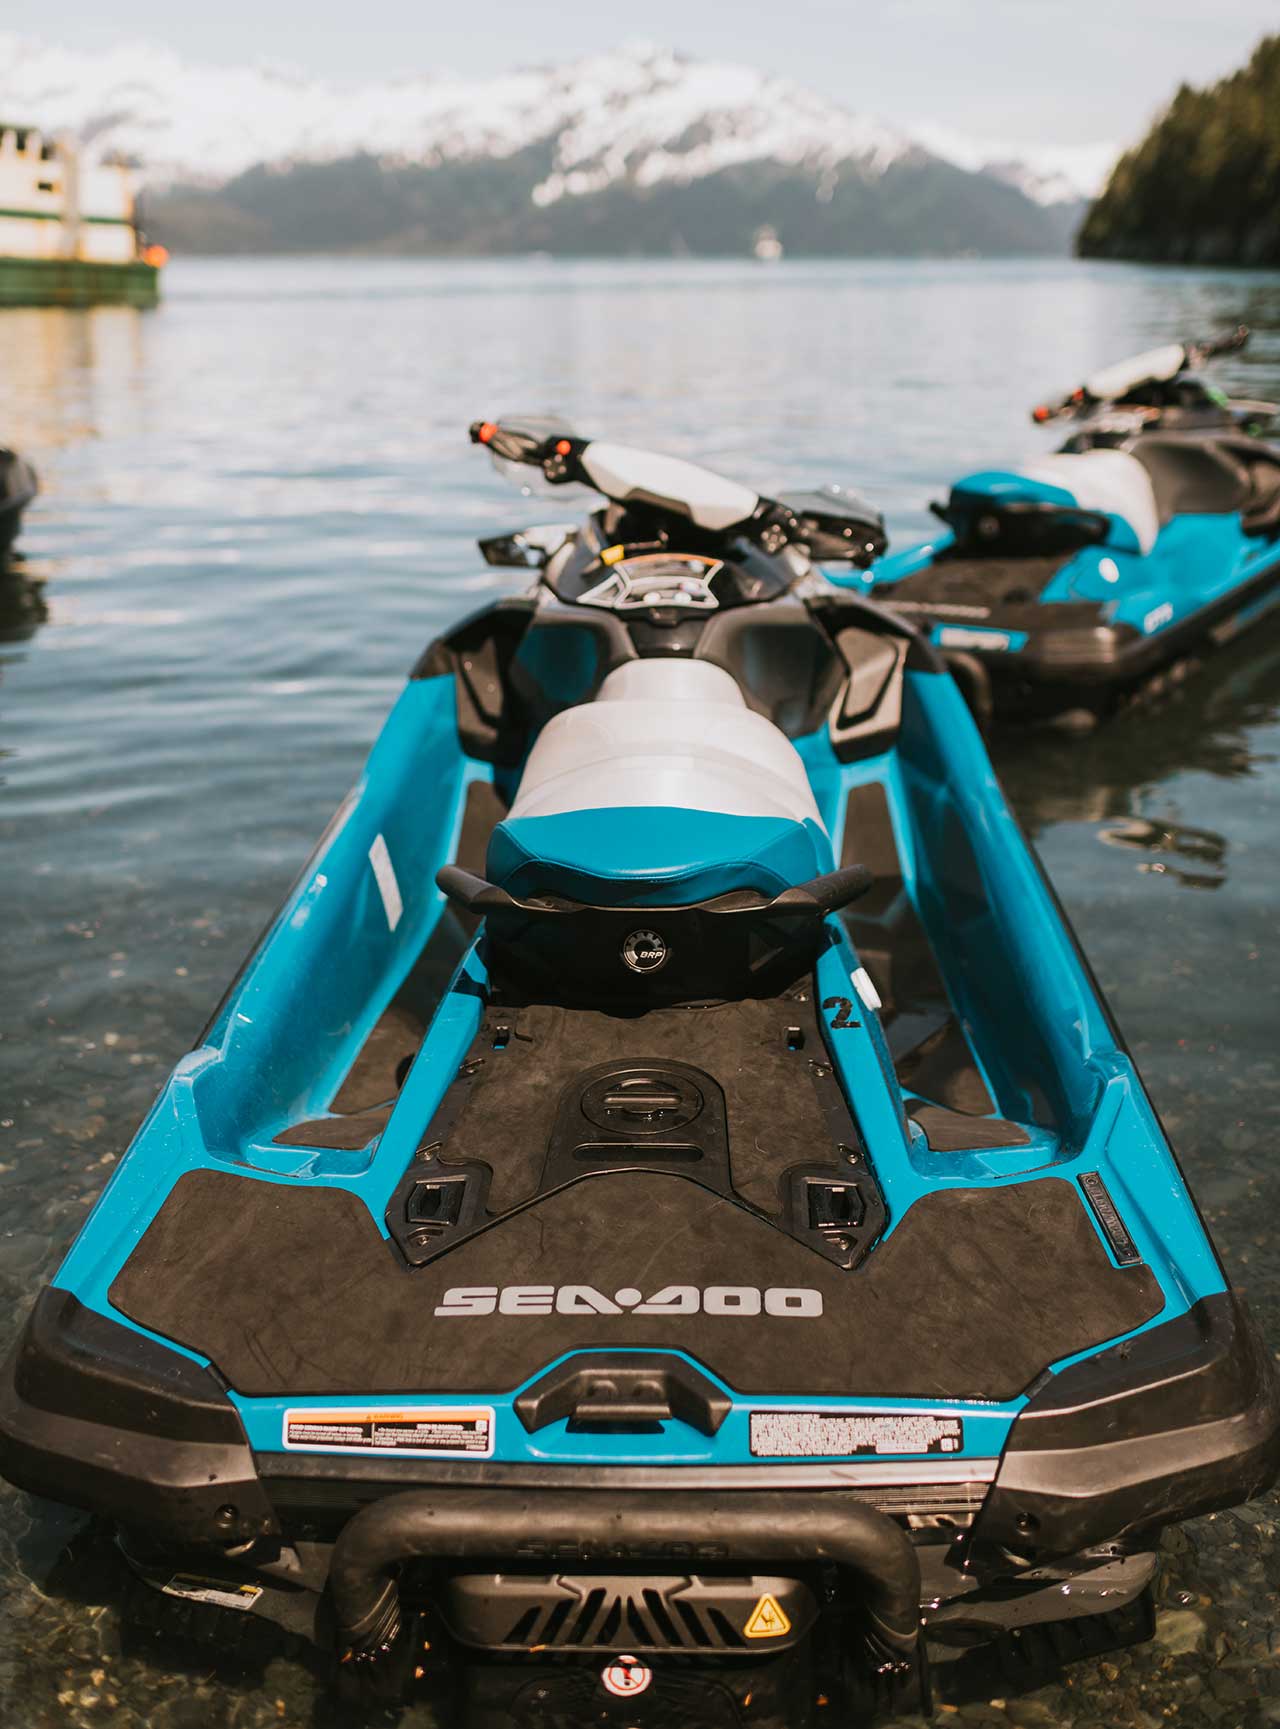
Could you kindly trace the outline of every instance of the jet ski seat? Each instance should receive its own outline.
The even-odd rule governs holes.
[[[594,905],[672,906],[689,904],[734,891],[751,890],[768,897],[834,869],[831,848],[796,748],[769,719],[749,709],[733,676],[707,661],[655,658],[630,661],[607,676],[593,701],[564,710],[546,724],[532,748],[509,813],[491,835],[487,860],[488,879],[517,898],[551,893]]]
[[[1100,514],[1108,519],[1107,543],[1121,550],[1148,554],[1154,545],[1161,523],[1155,492],[1147,469],[1133,454],[1111,449],[1096,449],[1078,454],[1052,454],[1015,469],[983,471],[958,481],[953,488],[947,519],[970,514],[983,503],[994,512],[1057,509]]]
[[[1163,523],[1177,513],[1212,514],[1242,513],[1242,526],[1246,533],[1274,533],[1280,526],[1280,456],[1272,447],[1247,438],[1175,433],[1146,433],[1133,441],[1133,454],[1150,476]]]

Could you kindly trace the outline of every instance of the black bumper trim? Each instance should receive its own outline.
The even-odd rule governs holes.
[[[824,1463],[788,1462],[703,1466],[577,1465],[497,1461],[444,1461],[262,1451],[256,1456],[259,1470],[274,1499],[283,1504],[305,1500],[312,1484],[327,1502],[323,1488],[351,1494],[353,1506],[377,1494],[413,1487],[534,1488],[545,1486],[591,1489],[606,1481],[621,1488],[671,1492],[683,1489],[805,1488],[854,1492],[878,1505],[916,1503],[977,1506],[989,1490],[991,1461],[969,1463],[988,1465],[986,1474],[930,1481],[927,1461],[922,1460],[920,1481],[897,1474],[878,1481],[857,1461]]]
[[[0,1474],[22,1489],[179,1540],[225,1544],[275,1534],[278,1528],[238,1414],[212,1372],[153,1340],[82,1305],[70,1292],[52,1286],[42,1292],[14,1349],[0,1373]]]
[[[995,1543],[1040,1558],[1070,1554],[1095,1544],[1155,1531],[1166,1525],[1244,1502],[1266,1489],[1280,1472],[1280,1385],[1273,1362],[1241,1300],[1229,1290],[1201,1300],[1187,1313],[1046,1379],[1014,1423],[994,1484],[973,1528],[972,1543]]]

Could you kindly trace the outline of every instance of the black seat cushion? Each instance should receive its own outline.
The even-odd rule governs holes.
[[[1208,436],[1147,434],[1135,439],[1129,449],[1146,470],[1151,480],[1162,524],[1178,513],[1220,514],[1243,510],[1251,493],[1250,474],[1234,447],[1235,441]]]

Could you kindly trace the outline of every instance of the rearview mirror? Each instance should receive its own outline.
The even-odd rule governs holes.
[[[577,524],[545,524],[532,526],[514,533],[479,539],[478,546],[486,562],[492,566],[535,569],[542,570],[551,558],[576,531]]]
[[[779,501],[796,519],[798,536],[806,544],[811,558],[817,562],[851,562],[865,567],[885,551],[887,540],[881,513],[855,493],[832,486],[784,495]]]

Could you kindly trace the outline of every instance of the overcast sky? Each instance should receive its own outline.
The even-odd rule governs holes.
[[[713,0],[643,0],[626,6],[585,0],[219,0],[212,5],[156,0],[3,0],[0,27],[90,48],[141,37],[165,42],[188,57],[230,63],[269,59],[341,82],[444,70],[476,74],[562,60],[641,38],[694,56],[747,61],[808,85],[857,109],[906,125],[928,121],[978,137],[1034,145],[1134,139],[1180,82],[1207,82],[1240,65],[1259,36],[1280,26],[1276,0]]]

